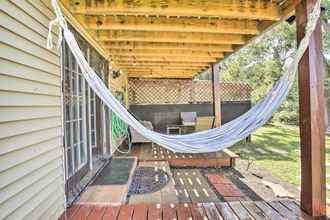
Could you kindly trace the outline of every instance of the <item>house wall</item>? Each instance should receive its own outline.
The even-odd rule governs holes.
[[[0,3],[0,129],[0,219],[6,218],[11,219],[57,219],[65,207],[65,197],[62,138],[61,93],[60,61],[58,50],[49,51],[45,48],[49,22],[54,16],[48,5],[49,1],[42,2],[38,0],[5,0]],[[58,39],[54,37],[54,43]]]
[[[116,91],[122,93],[124,96],[124,103],[126,107],[127,108],[129,104],[128,95],[127,84],[128,86],[128,78],[126,73],[122,72],[118,77],[114,78],[112,74],[112,71],[114,70],[110,70],[109,83],[111,91],[114,92]]]

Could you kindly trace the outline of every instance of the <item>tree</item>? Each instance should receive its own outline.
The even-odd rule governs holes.
[[[269,90],[282,74],[282,67],[287,58],[293,55],[292,51],[296,46],[296,35],[295,24],[289,24],[286,22],[282,22],[272,30],[265,34],[259,39],[223,62],[221,66],[221,75],[223,80],[236,81],[241,81],[249,83],[254,90],[252,94],[252,102],[254,103],[261,99]],[[298,124],[298,98],[297,79],[287,98],[273,118],[274,120],[290,124]],[[328,72],[325,82],[325,87],[328,94],[330,95],[330,77],[329,69],[330,65],[329,58],[330,60],[330,0],[325,0],[324,5],[325,9],[322,14],[323,36],[324,54],[329,57],[325,62]]]
[[[327,65],[329,68],[330,53],[330,0],[324,0],[323,3],[324,10],[323,11],[322,16],[322,20],[323,38],[323,45],[324,53],[326,57],[329,57],[327,60]]]
[[[282,22],[267,33],[263,35],[257,40],[225,60],[221,65],[221,79],[225,81],[239,81],[248,83],[253,87],[252,98],[252,103],[255,103],[263,97],[280,77],[282,73],[282,67],[288,57],[293,56],[292,52],[296,46],[296,23],[290,24],[286,22]],[[323,3],[324,10],[322,12],[323,48],[327,73],[325,75],[325,87],[329,105],[330,107],[330,19],[330,0],[324,0]],[[297,79],[286,100],[281,106],[278,112],[274,115],[273,120],[291,124],[298,124],[298,89]],[[197,78],[202,79],[211,79],[210,71],[206,71]]]
[[[241,81],[249,83],[253,87],[252,98],[252,102],[255,103],[262,98],[282,75],[282,68],[288,57],[293,56],[292,48],[296,48],[295,26],[287,23],[283,22],[257,40],[228,59],[222,64],[221,70],[222,79],[232,81]],[[283,112],[278,116],[281,116],[279,120],[285,121],[288,123],[295,123],[297,120],[297,111],[293,110],[298,107],[296,102],[297,90],[297,86],[295,85],[286,101],[281,107],[280,112]]]

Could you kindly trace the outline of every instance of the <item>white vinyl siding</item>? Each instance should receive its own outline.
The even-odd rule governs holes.
[[[65,209],[65,191],[63,153],[61,93],[61,71],[59,51],[55,49],[50,51],[46,49],[46,43],[48,31],[48,23],[54,17],[49,0],[5,0],[0,3],[0,129],[0,219],[57,219]],[[57,37],[54,33],[53,41],[57,44]]]

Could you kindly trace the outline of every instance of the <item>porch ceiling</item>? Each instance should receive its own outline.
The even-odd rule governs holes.
[[[153,77],[190,78],[208,68],[210,64],[215,63],[232,53],[236,51],[273,24],[290,16],[294,11],[295,6],[300,0],[244,0],[218,0],[214,1],[200,0],[163,0],[159,1],[145,0],[62,0],[63,5],[89,34],[96,40],[109,56],[112,66],[122,70],[127,73],[129,77]]]

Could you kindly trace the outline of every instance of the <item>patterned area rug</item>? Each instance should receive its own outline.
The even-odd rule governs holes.
[[[135,170],[132,182],[129,190],[128,195],[132,195],[150,193],[158,191],[164,187],[168,182],[169,178],[168,174],[164,171],[160,169],[157,169],[157,170],[153,167],[139,167]]]

